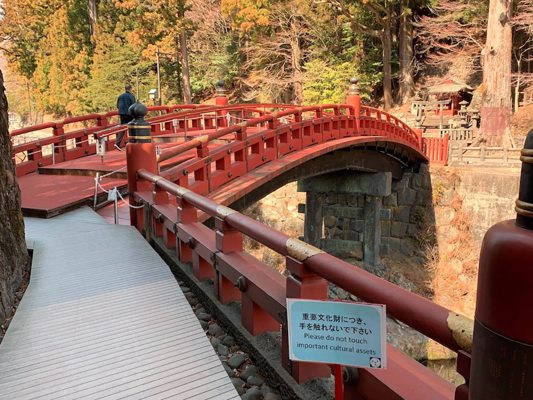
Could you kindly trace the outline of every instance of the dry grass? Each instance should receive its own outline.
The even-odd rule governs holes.
[[[529,131],[533,126],[533,104],[529,104],[529,105],[519,108],[517,112],[514,113],[511,119],[511,133],[514,138],[521,141],[524,136],[526,136]],[[515,144],[520,147],[524,144],[520,142]]]
[[[430,285],[434,294],[433,299],[436,303],[472,318],[474,313],[479,249],[474,240],[472,232],[473,223],[470,216],[463,209],[463,200],[456,190],[460,182],[460,178],[456,172],[441,169],[432,174],[434,186],[440,189],[434,204],[438,229],[437,230],[437,242],[435,246],[426,248],[427,268],[432,271],[432,281]]]
[[[303,234],[303,216],[297,213],[297,208],[298,202],[304,202],[304,193],[296,193],[296,183],[290,183],[267,196],[243,211],[244,214],[262,223],[280,231],[291,237],[296,238]],[[285,258],[262,244],[250,238],[245,237],[244,242],[244,247],[246,251],[272,268],[279,271],[281,273],[285,273]]]

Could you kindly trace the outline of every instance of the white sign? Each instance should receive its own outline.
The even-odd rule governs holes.
[[[289,358],[296,361],[319,362],[346,365],[367,368],[386,368],[386,340],[385,305],[293,299],[287,299],[288,330],[289,338]]]
[[[96,143],[96,154],[99,156],[104,156],[106,151],[106,147],[107,137],[103,137],[103,138],[98,139]]]

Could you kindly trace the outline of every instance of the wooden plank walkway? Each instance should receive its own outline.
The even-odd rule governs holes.
[[[240,399],[238,395],[176,281],[166,265],[134,228],[109,224],[89,208],[84,208],[50,219],[25,218],[28,245],[34,249],[30,283],[0,348],[0,399],[200,399]]]

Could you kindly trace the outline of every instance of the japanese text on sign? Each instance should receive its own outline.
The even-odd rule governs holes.
[[[370,368],[386,368],[385,306],[353,303],[291,299],[287,299],[287,304],[289,335],[289,358],[292,360],[330,363]]]

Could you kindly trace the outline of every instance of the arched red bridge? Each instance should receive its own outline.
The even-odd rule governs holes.
[[[303,165],[309,175],[349,168],[370,172],[412,167],[422,162],[446,163],[447,139],[427,141],[417,132],[390,114],[361,104],[358,93],[352,88],[345,105],[322,105],[302,107],[266,104],[227,105],[226,97],[217,98],[217,106],[181,106],[150,108],[151,115],[145,123],[139,119],[130,129],[130,139],[125,152],[114,150],[114,136],[126,126],[111,125],[113,114],[91,115],[11,132],[14,140],[30,132],[47,129],[53,132],[49,137],[15,145],[13,153],[23,194],[23,206],[28,213],[54,214],[93,198],[94,174],[111,174],[100,184],[105,188],[128,186],[131,223],[169,260],[179,264],[192,263],[192,283],[213,279],[214,295],[221,304],[240,300],[242,325],[254,336],[267,331],[282,331],[282,363],[297,382],[331,374],[329,365],[294,362],[288,360],[286,298],[326,299],[328,281],[368,302],[386,304],[388,313],[458,354],[457,371],[469,381],[472,322],[428,300],[400,288],[301,241],[274,230],[228,207],[244,196],[257,197],[261,189],[270,184],[276,186],[305,175]],[[358,369],[357,373],[345,368],[344,399],[468,399],[468,384],[455,387],[389,345],[387,370]],[[243,236],[248,236],[286,258],[287,276],[281,276],[243,250]],[[81,122],[91,126],[67,130],[68,125]],[[70,196],[54,188],[59,186],[73,189]],[[201,222],[214,218],[214,230]],[[329,156],[327,164],[319,162]]]

